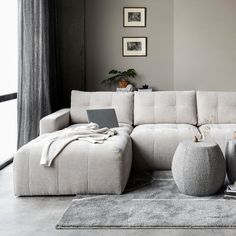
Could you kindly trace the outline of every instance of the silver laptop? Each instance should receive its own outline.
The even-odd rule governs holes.
[[[87,111],[88,121],[90,122],[97,123],[101,129],[102,128],[105,127],[110,128],[119,127],[118,120],[117,122],[117,117],[115,111],[115,109],[89,109],[85,111]]]

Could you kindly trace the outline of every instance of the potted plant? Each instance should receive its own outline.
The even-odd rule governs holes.
[[[105,79],[101,81],[101,84],[107,84],[112,85],[114,83],[118,83],[120,88],[126,88],[129,83],[131,83],[130,80],[132,77],[134,80],[137,75],[137,71],[136,73],[135,69],[129,69],[125,71],[121,71],[113,69],[108,73],[112,76],[107,79]]]

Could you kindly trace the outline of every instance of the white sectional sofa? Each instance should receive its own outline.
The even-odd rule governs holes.
[[[56,112],[40,120],[40,136],[19,149],[14,158],[14,188],[16,196],[41,195],[60,195],[84,193],[119,194],[123,192],[129,177],[131,165],[135,171],[144,170],[170,170],[173,156],[180,141],[192,138],[210,127],[208,138],[215,140],[224,151],[226,139],[233,139],[233,133],[236,129],[236,92],[206,92],[184,91],[142,92],[127,93],[117,92],[86,92],[72,91],[71,102],[71,108]],[[117,130],[119,134],[110,138],[102,144],[93,144],[81,141],[74,141],[65,148],[55,160],[51,168],[39,165],[43,146],[50,133],[72,125],[79,125],[87,122],[86,112],[87,108],[115,108],[120,126]]]

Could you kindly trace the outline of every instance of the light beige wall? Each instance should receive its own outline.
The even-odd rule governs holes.
[[[174,88],[177,90],[193,89],[210,90],[236,90],[236,0],[174,0]]]
[[[169,90],[173,89],[173,0],[150,0],[146,1],[128,0],[86,0],[86,71],[87,89],[92,91],[105,89],[99,84],[102,79],[107,78],[109,70],[115,68],[123,70],[129,68],[135,68],[139,74],[138,83],[140,85],[146,83],[159,90]],[[122,36],[148,36],[148,57],[134,58],[122,57]],[[123,6],[147,7],[147,28],[123,28]]]

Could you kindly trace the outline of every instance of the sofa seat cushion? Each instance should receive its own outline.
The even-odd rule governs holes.
[[[19,149],[14,158],[14,187],[15,195],[19,196],[38,195],[68,195],[80,193],[105,194],[120,194],[124,189],[128,179],[130,171],[132,158],[132,148],[131,139],[129,135],[132,130],[132,126],[122,124],[117,128],[118,134],[108,139],[102,144],[92,144],[85,141],[75,141],[69,144],[57,157],[54,161],[51,167],[45,167],[40,165],[41,153],[49,134],[45,134],[40,136]]]
[[[215,141],[220,147],[223,153],[225,153],[225,149],[226,143],[228,139],[233,139],[233,134],[235,130],[236,132],[236,124],[206,124],[208,125],[203,125],[199,127],[199,129],[202,134],[207,133],[206,141],[207,139]]]
[[[171,169],[172,159],[179,142],[190,139],[191,141],[195,135],[200,135],[198,129],[194,126],[186,124],[147,124],[135,127],[131,135],[133,146],[133,165],[136,170],[157,170],[155,169],[163,170],[167,170]]]

